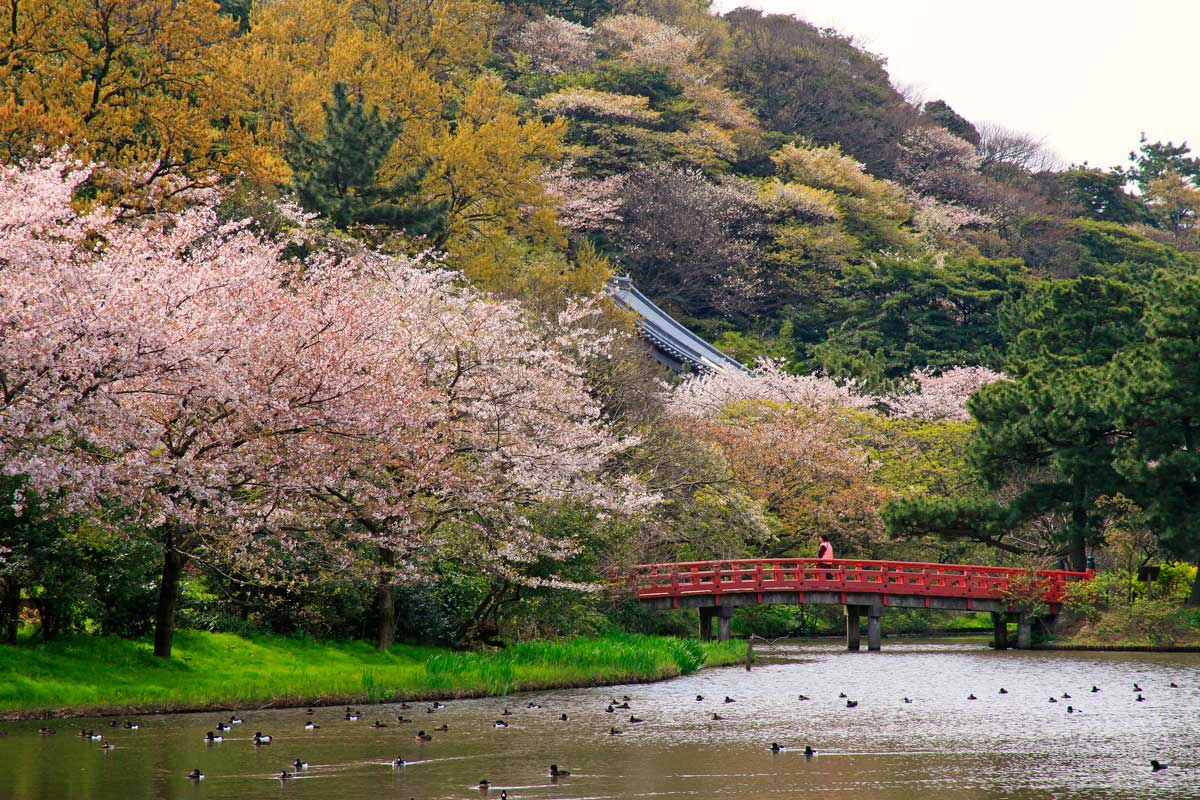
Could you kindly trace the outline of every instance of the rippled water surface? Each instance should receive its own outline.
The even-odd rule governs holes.
[[[38,736],[42,722],[0,723],[0,800],[180,798],[498,798],[505,789],[509,798],[826,798],[886,800],[906,798],[1200,798],[1200,655],[991,651],[979,644],[886,642],[881,653],[848,653],[833,644],[782,645],[758,653],[779,657],[748,671],[729,667],[657,684],[523,694],[506,698],[454,701],[428,714],[427,704],[363,706],[361,721],[344,721],[342,708],[246,711],[222,744],[206,745],[202,738],[223,717],[213,713],[140,717],[141,730],[112,729],[109,719],[56,721],[57,736]],[[108,751],[77,735],[81,727],[95,728],[117,747]],[[275,777],[297,757],[311,764],[286,783]],[[250,741],[256,729],[275,736],[271,746],[255,748]],[[610,700],[630,696],[630,710],[605,711]],[[443,725],[430,742],[417,743],[414,733]],[[546,775],[552,761],[572,774],[554,781]],[[207,775],[197,784],[184,777],[194,767]],[[1150,758],[1171,766],[1152,773]],[[399,769],[389,763],[398,755],[410,763]],[[806,743],[818,751],[811,759],[802,754]],[[769,752],[772,740],[785,746],[781,753]],[[312,719],[320,729],[303,729]]]

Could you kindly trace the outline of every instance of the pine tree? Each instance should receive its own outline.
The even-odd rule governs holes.
[[[325,116],[325,133],[322,139],[312,139],[292,125],[285,157],[293,172],[294,188],[299,201],[306,209],[322,214],[343,230],[363,224],[401,229],[412,235],[437,234],[445,227],[447,203],[421,203],[414,199],[428,166],[421,167],[388,184],[380,185],[376,178],[383,161],[403,130],[402,120],[383,121],[377,106],[367,110],[362,96],[351,99],[344,83],[334,83],[332,103],[321,103]]]

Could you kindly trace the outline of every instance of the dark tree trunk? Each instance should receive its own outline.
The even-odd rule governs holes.
[[[1192,606],[1200,606],[1200,569],[1198,569],[1192,585],[1190,593],[1185,605]]]
[[[383,568],[380,575],[376,596],[376,609],[378,617],[377,648],[380,652],[389,648],[394,644],[395,631],[395,609],[393,584],[394,578],[392,568],[395,562],[395,554],[391,550],[380,548],[380,561]]]
[[[1072,528],[1068,548],[1068,563],[1071,570],[1080,572],[1085,570],[1087,561],[1085,536],[1082,530]]]
[[[160,583],[160,593],[156,611],[154,655],[166,659],[171,657],[180,579],[187,562],[187,556],[179,550],[178,532],[170,532],[165,536],[163,565]]]
[[[1088,511],[1085,504],[1086,494],[1084,486],[1077,481],[1073,485],[1073,499],[1071,517],[1069,525],[1068,560],[1070,569],[1074,571],[1084,571],[1086,567],[1086,535],[1088,527]]]
[[[10,644],[16,644],[19,625],[21,605],[20,596],[20,587],[14,578],[10,578],[3,581],[3,592],[0,596],[0,641]]]

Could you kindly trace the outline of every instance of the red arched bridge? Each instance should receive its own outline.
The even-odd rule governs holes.
[[[712,618],[717,617],[719,639],[729,639],[729,623],[736,606],[763,604],[805,604],[842,605],[845,609],[847,647],[859,650],[860,616],[867,616],[868,650],[880,649],[882,615],[888,607],[991,612],[996,648],[1007,648],[1007,623],[1017,621],[1017,648],[1029,648],[1034,609],[1056,616],[1068,583],[1092,579],[1093,572],[1054,570],[1032,571],[1005,567],[889,561],[848,560],[820,561],[816,559],[783,558],[644,564],[609,574],[615,588],[633,591],[640,602],[655,609],[698,608],[701,638],[712,638]]]

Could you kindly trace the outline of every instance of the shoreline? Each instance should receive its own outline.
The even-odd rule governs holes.
[[[315,642],[276,637],[241,638],[233,635],[188,631],[183,635],[175,657],[168,661],[155,660],[144,643],[101,637],[78,637],[50,644],[0,645],[0,720],[9,721],[341,706],[505,696],[520,692],[658,682],[705,668],[735,665],[745,660],[746,642],[704,643],[694,640],[620,634],[600,637],[519,643],[497,652],[470,653],[401,644],[382,654],[364,642]]]
[[[114,706],[94,707],[71,707],[22,711],[0,711],[0,721],[62,720],[91,717],[142,716],[227,711],[253,712],[273,709],[328,708],[349,705],[381,705],[405,702],[427,702],[435,700],[462,700],[511,695],[527,692],[655,683],[679,677],[686,673],[675,673],[658,676],[635,675],[606,677],[592,680],[553,682],[537,685],[521,685],[500,696],[482,689],[477,691],[467,690],[453,693],[421,692],[381,699],[371,698],[364,694],[324,695],[313,701],[303,697],[280,697],[262,705],[232,705],[218,702],[174,707],[151,707],[147,708]],[[736,662],[705,664],[700,669],[707,669],[737,666]]]

